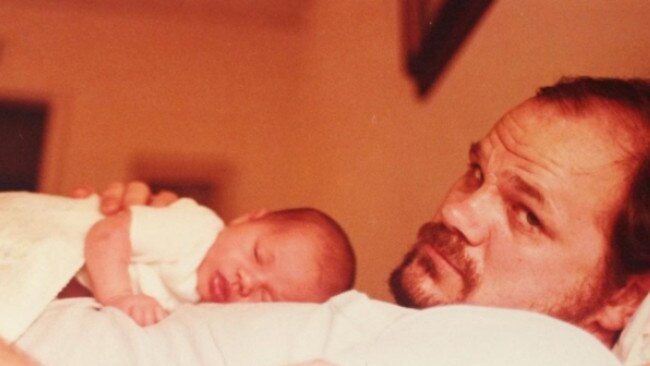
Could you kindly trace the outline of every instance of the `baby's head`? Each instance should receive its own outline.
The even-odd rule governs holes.
[[[322,212],[311,208],[297,208],[269,212],[261,211],[238,218],[220,232],[197,270],[198,281],[197,288],[201,302],[263,302],[272,301],[323,302],[332,296],[352,288],[355,276],[355,256],[347,236],[338,223]]]

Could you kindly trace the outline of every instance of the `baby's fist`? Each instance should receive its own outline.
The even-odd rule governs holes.
[[[126,295],[114,297],[105,302],[105,305],[115,307],[121,310],[131,317],[139,326],[147,326],[155,324],[159,322],[169,314],[158,302],[157,300],[149,296],[140,294],[133,295]]]

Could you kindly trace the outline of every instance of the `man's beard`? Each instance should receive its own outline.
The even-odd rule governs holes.
[[[477,287],[482,279],[478,272],[476,263],[465,254],[466,239],[459,233],[452,231],[442,224],[430,222],[421,227],[418,234],[418,241],[405,257],[402,262],[391,274],[389,281],[391,291],[397,303],[403,306],[418,308],[425,308],[439,305],[465,303],[468,297]],[[577,281],[571,289],[562,294],[558,294],[557,298],[549,298],[546,303],[531,303],[527,309],[543,313],[579,325],[590,315],[599,309],[615,288],[611,258],[607,257],[580,281]],[[429,246],[453,265],[462,279],[462,285],[456,293],[441,293],[438,284],[444,279],[427,254],[422,253],[424,246]],[[499,304],[482,304],[497,306]]]
[[[450,230],[445,226],[439,223],[428,222],[421,227],[418,234],[418,241],[413,248],[405,257],[403,261],[392,273],[389,280],[391,291],[397,303],[403,306],[418,308],[424,308],[442,304],[457,303],[463,302],[471,291],[475,289],[478,284],[479,277],[477,273],[475,263],[467,257],[464,251],[466,244],[463,236]],[[453,265],[461,277],[462,285],[458,292],[454,294],[437,295],[433,289],[443,276],[428,255],[422,253],[425,246],[429,246]]]

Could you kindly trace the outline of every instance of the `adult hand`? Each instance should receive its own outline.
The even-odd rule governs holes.
[[[116,182],[111,183],[101,194],[100,211],[106,215],[111,215],[121,211],[131,205],[147,205],[155,207],[165,207],[178,200],[178,196],[174,193],[170,191],[164,190],[157,193],[153,193],[148,185],[140,181],[133,181],[128,183]],[[72,192],[72,197],[81,198],[89,196],[95,190],[85,187],[79,187]]]

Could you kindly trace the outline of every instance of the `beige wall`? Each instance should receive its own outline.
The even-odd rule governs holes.
[[[226,1],[95,0],[87,1],[6,0],[0,3],[0,97],[48,100],[53,108],[41,181],[43,191],[63,193],[82,183],[100,187],[111,181],[137,178],[137,166],[169,166],[166,174],[199,175],[201,179],[212,179],[223,190],[219,207],[227,219],[255,207],[317,206],[334,215],[348,230],[360,257],[358,288],[380,298],[390,298],[384,280],[412,241],[419,225],[431,216],[450,183],[464,168],[467,145],[484,134],[495,119],[514,104],[531,94],[537,86],[555,81],[559,76],[581,74],[650,77],[650,2],[643,0],[498,0],[426,100],[418,102],[401,66],[398,1],[355,1],[275,0],[261,9],[248,0],[235,5]]]

